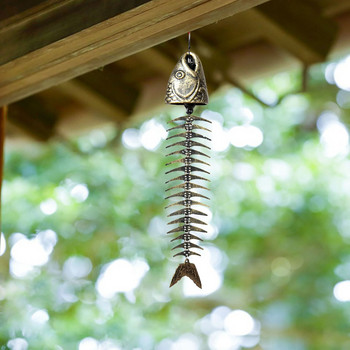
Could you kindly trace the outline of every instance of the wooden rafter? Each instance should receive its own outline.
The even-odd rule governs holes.
[[[0,66],[0,105],[10,103],[63,82],[110,63],[190,31],[194,30],[265,2],[269,0],[179,0],[175,1],[163,0],[153,0],[87,28],[65,37],[55,42],[47,43],[44,47],[37,49]],[[21,41],[17,38],[17,45],[21,47]],[[81,12],[76,14],[81,17],[85,14]],[[102,7],[107,2],[99,2]],[[87,6],[84,11],[91,11]],[[45,26],[41,29],[45,31]]]
[[[335,41],[337,32],[336,22],[323,16],[320,9],[302,0],[274,0],[251,10],[256,16],[254,21],[261,29],[267,39],[290,52],[296,57],[306,64],[310,64],[323,61],[326,57]]]
[[[104,96],[99,94],[94,90],[90,88],[86,85],[76,79],[66,82],[55,87],[61,94],[66,94],[87,107],[94,112],[99,116],[103,116],[113,120],[118,123],[124,121],[126,117],[126,113],[122,110],[116,105],[107,100]]]
[[[11,105],[8,116],[8,120],[14,125],[22,129],[26,133],[38,141],[46,141],[55,134],[55,128],[58,118],[58,112],[45,105],[45,104],[41,96],[35,95],[22,100],[15,104]]]

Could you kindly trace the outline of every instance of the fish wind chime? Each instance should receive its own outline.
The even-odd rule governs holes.
[[[182,147],[166,155],[168,156],[179,155],[184,157],[170,162],[165,165],[176,165],[182,162],[181,166],[173,168],[165,173],[180,172],[181,175],[174,177],[165,183],[181,181],[181,183],[170,187],[166,191],[176,191],[165,199],[183,198],[181,201],[176,201],[165,207],[183,207],[173,212],[168,217],[179,217],[167,224],[178,226],[166,233],[178,235],[172,241],[182,240],[182,242],[171,249],[183,249],[173,256],[185,256],[185,261],[178,266],[170,283],[170,287],[177,283],[182,277],[188,276],[199,288],[203,287],[196,266],[189,260],[192,255],[200,256],[198,250],[204,249],[191,241],[203,241],[197,234],[208,232],[196,225],[207,225],[203,221],[192,216],[195,215],[200,217],[207,216],[207,214],[192,207],[209,206],[200,202],[198,198],[210,199],[207,196],[197,193],[198,189],[209,189],[198,183],[202,183],[209,180],[196,174],[210,173],[201,167],[210,165],[202,157],[211,158],[202,150],[211,149],[201,140],[210,140],[207,136],[201,135],[201,131],[210,132],[206,127],[199,125],[203,122],[212,123],[208,120],[192,114],[195,106],[208,104],[208,93],[202,65],[198,56],[190,50],[190,32],[188,42],[188,51],[181,56],[169,78],[165,100],[169,104],[183,105],[186,109],[186,115],[174,119],[173,122],[181,124],[169,129],[170,136],[166,139],[181,139],[165,148]],[[176,131],[180,133],[170,135]]]

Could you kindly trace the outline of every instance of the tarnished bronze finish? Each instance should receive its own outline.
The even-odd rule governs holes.
[[[172,248],[172,250],[180,248],[183,248],[188,250],[190,248],[196,248],[202,250],[203,250],[203,248],[191,242],[184,242]]]
[[[185,173],[200,172],[201,172],[209,174],[211,173],[207,171],[197,167],[193,166],[186,165],[181,167],[180,167],[172,169],[172,170],[166,172],[166,174],[172,173],[173,172],[184,171]]]
[[[202,288],[202,286],[200,278],[195,265],[186,260],[185,263],[180,264],[175,272],[175,273],[171,281],[170,286],[171,287],[179,281],[182,277],[186,276],[190,278],[199,288]]]
[[[189,216],[186,216],[179,218],[172,221],[167,224],[169,225],[179,223],[183,223],[187,224],[194,223],[203,225],[207,225],[207,223],[198,219]]]
[[[209,215],[198,210],[190,208],[184,208],[179,210],[178,210],[168,215],[168,217],[180,215],[194,215],[207,216]]]
[[[188,157],[192,155],[200,155],[204,156],[208,158],[212,158],[210,156],[202,152],[195,150],[187,148],[185,149],[184,149],[172,152],[166,155],[167,156],[169,156],[177,154],[186,155],[184,156]]]
[[[184,116],[178,117],[172,120],[171,122],[184,121],[186,122],[201,121],[207,122],[211,124],[213,123],[211,121],[201,117],[190,115],[186,115],[188,116]]]
[[[208,166],[210,166],[210,164],[199,159],[190,157],[185,157],[187,158],[177,159],[175,160],[165,164],[166,166],[169,165],[177,163],[181,163],[188,164],[197,163],[204,164]]]
[[[184,105],[187,115],[179,117],[173,120],[177,125],[169,128],[167,131],[172,134],[168,136],[167,140],[179,138],[183,139],[166,146],[166,148],[181,147],[165,156],[181,155],[185,157],[169,161],[165,166],[173,166],[166,174],[178,172],[183,172],[183,175],[177,176],[166,181],[167,184],[177,180],[183,183],[170,186],[166,191],[182,190],[181,192],[171,193],[165,198],[172,200],[179,197],[184,199],[170,204],[166,208],[177,206],[182,206],[181,210],[176,210],[169,214],[168,217],[178,217],[167,224],[179,226],[168,231],[167,234],[181,233],[171,241],[181,240],[183,241],[171,249],[183,249],[172,257],[185,256],[185,263],[179,265],[170,284],[170,288],[184,276],[188,276],[198,287],[203,288],[195,265],[189,262],[191,255],[202,256],[191,249],[204,249],[190,240],[197,240],[202,241],[202,239],[192,233],[208,233],[207,231],[194,225],[207,225],[207,223],[193,216],[199,215],[203,218],[209,215],[192,207],[197,205],[208,207],[208,205],[191,199],[197,197],[209,200],[210,198],[200,193],[193,192],[193,189],[209,190],[207,188],[194,182],[199,181],[210,181],[204,177],[192,174],[196,172],[211,174],[206,170],[202,169],[201,165],[209,166],[210,164],[192,155],[210,158],[210,156],[195,149],[199,147],[210,149],[208,145],[192,140],[197,138],[211,142],[210,137],[202,135],[202,131],[211,133],[211,130],[201,125],[201,122],[213,123],[209,120],[198,116],[194,116],[193,112],[196,105],[206,105],[208,101],[208,93],[202,65],[200,59],[190,49],[190,32],[188,52],[182,55],[171,74],[168,83],[165,102],[169,104],[177,104]],[[199,166],[193,166],[195,162]]]
[[[172,181],[181,180],[188,182],[192,180],[201,180],[209,182],[211,181],[207,179],[200,176],[188,174],[184,174],[186,175],[182,175],[167,181],[164,183],[166,184]]]
[[[182,234],[178,236],[171,240],[171,242],[175,241],[176,240],[181,239],[185,241],[188,241],[192,239],[196,239],[200,241],[204,241],[201,238],[195,235],[187,233],[183,233],[185,234]]]
[[[165,103],[172,104],[204,105],[208,104],[208,94],[206,82],[202,64],[198,56],[192,52],[187,52],[183,54],[172,72],[168,82],[167,91],[165,99]]]
[[[192,231],[200,232],[204,233],[208,233],[207,231],[202,229],[195,226],[186,224],[186,225],[181,226],[171,230],[166,233],[168,234],[173,233],[180,232],[182,231],[186,233]]]
[[[177,188],[182,188],[186,190],[190,190],[194,188],[199,188],[207,190],[209,190],[209,189],[203,186],[189,182],[185,182],[185,183],[179,185],[173,186],[167,189],[166,188],[166,192]]]

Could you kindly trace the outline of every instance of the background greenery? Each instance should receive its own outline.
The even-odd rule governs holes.
[[[334,286],[339,282],[350,279],[350,168],[347,127],[350,115],[350,93],[325,80],[328,63],[310,67],[307,92],[287,94],[276,107],[265,107],[233,87],[225,87],[212,96],[209,106],[195,111],[213,119],[217,152],[212,151],[211,170],[211,222],[202,265],[198,262],[204,285],[202,294],[188,281],[182,281],[170,290],[167,286],[179,260],[171,258],[169,237],[165,235],[167,229],[164,195],[165,142],[146,143],[154,129],[162,136],[167,121],[182,114],[182,109],[170,106],[124,133],[118,129],[97,130],[71,141],[7,149],[3,201],[3,241],[0,262],[0,349],[69,349],[90,350],[147,349],[167,350],[188,349],[241,349],[302,350],[349,349],[350,289],[344,282],[336,299]],[[301,72],[291,71],[257,82],[250,87],[254,93],[271,103],[301,86]],[[238,145],[234,135],[243,130],[253,133],[253,145]]]

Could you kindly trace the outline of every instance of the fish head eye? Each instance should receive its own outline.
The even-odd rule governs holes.
[[[176,79],[180,80],[184,78],[185,76],[185,72],[181,70],[179,70],[175,72],[174,75]]]

